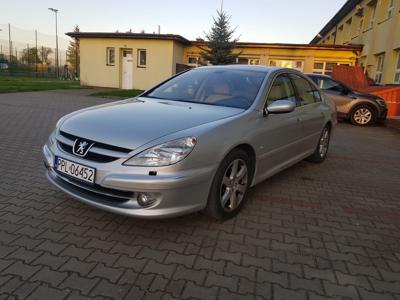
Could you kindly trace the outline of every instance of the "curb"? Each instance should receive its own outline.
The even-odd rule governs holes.
[[[399,119],[395,118],[397,119],[388,118],[390,119],[386,119],[385,123],[384,121],[384,126],[388,128],[394,129],[400,132],[400,117]]]

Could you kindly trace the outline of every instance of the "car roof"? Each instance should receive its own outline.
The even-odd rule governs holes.
[[[311,73],[306,73],[305,75],[312,77],[319,77],[332,79],[332,77],[328,75],[319,74]]]
[[[230,65],[224,65],[208,66],[204,66],[196,68],[198,69],[217,69],[215,68],[221,69],[240,70],[246,70],[246,71],[250,70],[262,72],[267,72],[286,69],[288,68],[274,67],[267,66],[253,65],[252,65],[232,64]]]

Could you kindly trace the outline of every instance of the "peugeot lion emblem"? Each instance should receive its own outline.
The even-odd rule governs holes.
[[[73,152],[74,154],[82,157],[86,156],[86,155],[94,143],[92,143],[88,141],[80,139],[76,139],[73,148]]]

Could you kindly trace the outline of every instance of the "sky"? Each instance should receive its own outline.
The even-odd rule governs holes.
[[[79,25],[81,31],[114,32],[118,29],[121,33],[130,30],[137,32],[144,30],[149,33],[157,32],[157,26],[161,25],[161,33],[168,33],[179,34],[189,39],[204,37],[204,32],[210,29],[213,17],[221,6],[221,0],[132,0],[128,1],[114,0],[67,0],[43,0],[39,1],[19,0],[8,1],[2,0],[0,15],[0,40],[8,40],[8,22],[12,25],[13,40],[23,42],[34,37],[33,31],[37,28],[41,40],[52,42],[55,29],[54,13],[48,10],[49,6],[59,9],[58,18],[58,26],[61,47],[67,44],[68,37],[64,36],[65,32],[72,31],[75,24]],[[231,25],[236,28],[236,36],[243,42],[308,43],[322,28],[347,0],[224,0],[223,8],[231,17]]]

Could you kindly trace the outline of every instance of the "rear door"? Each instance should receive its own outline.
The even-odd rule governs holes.
[[[324,112],[327,108],[322,101],[321,95],[317,88],[303,76],[296,74],[289,74],[296,91],[296,100],[297,98],[299,117],[301,122],[302,140],[299,146],[303,151],[308,151],[315,150],[317,143],[324,125]]]

